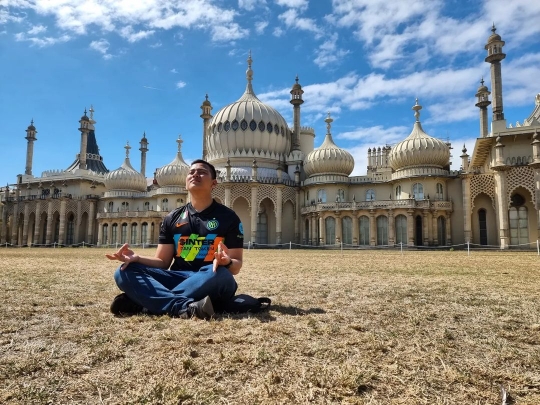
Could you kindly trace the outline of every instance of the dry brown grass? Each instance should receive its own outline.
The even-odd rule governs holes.
[[[144,316],[117,319],[108,312],[111,299],[118,293],[112,277],[114,263],[105,260],[103,249],[0,249],[1,304],[0,309],[0,403],[16,404],[374,404],[501,404],[500,385],[508,390],[516,404],[540,405],[540,259],[535,252],[473,252],[470,257],[464,252],[407,252],[403,255],[394,251],[321,251],[255,250],[245,252],[245,267],[237,278],[241,291],[274,299],[269,314],[222,317],[209,322]]]

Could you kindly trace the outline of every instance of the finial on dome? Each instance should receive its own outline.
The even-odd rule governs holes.
[[[206,101],[208,101],[208,93],[206,93],[205,98]]]
[[[325,121],[327,124],[327,134],[330,135],[331,133],[331,124],[333,121],[333,120],[330,116],[330,112],[327,113],[327,119],[326,117]]]
[[[463,146],[462,153],[464,153],[464,155],[467,151],[465,144]]]
[[[484,83],[484,82],[483,75],[480,82],[483,87]]]
[[[299,80],[298,74],[296,74],[295,82],[298,84]]]
[[[181,136],[179,133],[178,138],[176,141],[178,144],[178,151],[180,154],[181,150],[181,146],[183,142],[182,138],[181,140]]]
[[[493,23],[491,31],[494,33],[496,32],[496,28],[494,22]]]
[[[411,108],[416,111],[414,115],[416,119],[416,122],[419,122],[420,112],[419,112],[422,108],[422,106],[418,104],[418,98],[416,98],[415,103],[415,105]]]
[[[128,140],[125,147],[124,147],[126,150],[126,158],[129,158],[129,151],[131,148],[129,144],[129,142]]]
[[[94,111],[93,106],[92,103],[89,110],[90,116],[89,118],[92,120],[93,119],[93,115],[95,110]]]
[[[248,82],[246,90],[247,93],[249,93],[253,94],[252,84],[251,83],[253,79],[253,71],[251,67],[253,61],[251,55],[251,51],[250,49],[247,61],[248,63],[248,68],[246,71],[246,78]]]

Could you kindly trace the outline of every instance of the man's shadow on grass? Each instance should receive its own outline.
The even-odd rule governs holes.
[[[218,318],[225,318],[236,319],[251,318],[258,319],[262,322],[269,322],[274,321],[278,318],[271,313],[273,312],[277,312],[283,315],[294,316],[304,316],[310,314],[323,314],[327,312],[321,308],[309,308],[305,309],[289,305],[271,304],[268,310],[255,313],[251,312],[243,313],[222,313],[216,314]]]

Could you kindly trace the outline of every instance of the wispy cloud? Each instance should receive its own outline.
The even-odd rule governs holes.
[[[334,33],[325,41],[320,45],[316,52],[316,57],[314,63],[320,67],[324,67],[328,65],[333,63],[340,62],[342,58],[350,52],[347,50],[341,49],[337,47],[338,34]]]
[[[122,37],[128,40],[128,42],[133,43],[141,40],[150,36],[154,34],[155,30],[142,30],[135,32],[132,26],[128,26],[121,28],[119,32]]]
[[[107,60],[112,58],[113,55],[109,53],[108,52],[110,45],[108,41],[104,39],[101,39],[96,41],[92,41],[90,44],[90,48],[102,54],[103,58]]]
[[[48,28],[42,25],[37,25],[33,27],[26,33],[29,35],[37,35],[46,31],[47,29]]]
[[[147,89],[154,90],[162,90],[162,89],[150,86],[143,85],[142,87]]]
[[[258,34],[262,34],[265,30],[269,24],[269,22],[267,21],[261,21],[256,23],[255,24],[255,30]]]
[[[28,34],[22,33],[18,33],[14,35],[15,40],[19,42],[25,41],[30,43],[35,46],[41,47],[45,47],[54,45],[54,44],[67,42],[72,38],[68,35],[64,35],[57,37],[30,37],[26,35]]]
[[[185,87],[187,84],[187,83],[183,81],[180,81],[176,83],[176,87],[177,89],[181,89]]]
[[[179,72],[174,68],[169,71],[174,74],[178,74]]]

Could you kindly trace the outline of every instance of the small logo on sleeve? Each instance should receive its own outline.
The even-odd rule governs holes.
[[[211,219],[213,220],[209,220],[206,225],[207,229],[212,231],[213,230],[217,229],[219,225],[219,222],[215,219]]]

